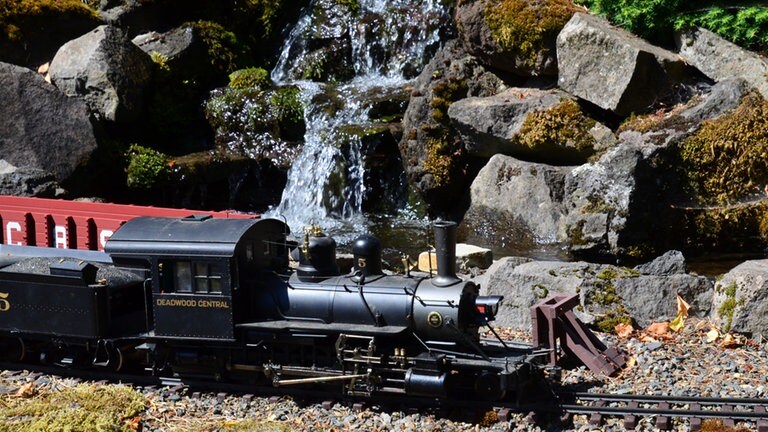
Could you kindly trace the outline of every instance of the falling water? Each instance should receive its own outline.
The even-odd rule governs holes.
[[[370,121],[362,106],[370,93],[385,94],[408,84],[428,60],[426,54],[440,42],[439,31],[448,20],[446,7],[438,0],[359,0],[359,10],[350,14],[338,13],[338,2],[326,0],[314,0],[293,29],[283,48],[278,62],[272,73],[273,82],[284,84],[292,83],[300,87],[305,108],[306,131],[303,150],[291,167],[280,204],[269,215],[285,217],[294,232],[310,224],[317,225],[337,236],[351,235],[365,230],[366,220],[361,210],[365,191],[362,146],[359,138],[344,135],[340,129],[346,125],[363,125]],[[342,83],[321,83],[302,80],[301,68],[308,56],[313,55],[310,34],[316,37],[319,31],[323,37],[338,37],[348,32],[351,49],[352,78]],[[316,102],[317,97],[332,90],[344,102],[332,110]],[[313,23],[314,8],[320,8],[327,22]],[[349,143],[349,149],[342,150],[338,144],[343,141]]]

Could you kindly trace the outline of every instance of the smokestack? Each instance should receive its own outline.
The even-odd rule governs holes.
[[[445,287],[456,284],[461,281],[456,275],[456,223],[449,221],[438,221],[433,224],[434,229],[435,245],[437,260],[438,273],[437,277],[433,279],[433,285],[440,287]]]

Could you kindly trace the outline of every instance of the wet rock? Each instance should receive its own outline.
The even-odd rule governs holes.
[[[557,37],[557,54],[559,69],[558,85],[566,91],[622,116],[648,108],[674,84],[684,77],[684,61],[673,53],[651,45],[627,32],[612,26],[605,20],[588,14],[576,13]]]
[[[51,63],[49,72],[53,83],[66,95],[83,97],[96,118],[118,123],[132,122],[142,115],[145,104],[145,92],[152,79],[153,63],[150,57],[130,41],[120,28],[111,26],[100,26],[94,30],[62,46]]]
[[[82,164],[87,160],[96,149],[97,145],[87,106],[79,99],[67,97],[55,87],[44,80],[42,76],[28,69],[0,62],[0,98],[3,102],[2,113],[0,117],[0,152],[6,162],[16,167],[38,169],[53,174],[56,181],[65,180]]]
[[[740,78],[746,81],[752,87],[756,88],[764,97],[768,98],[768,59],[753,52],[747,51],[711,32],[702,28],[676,33],[676,43],[679,49],[680,56],[689,64],[695,67],[709,77],[716,81],[721,81],[731,78]]]

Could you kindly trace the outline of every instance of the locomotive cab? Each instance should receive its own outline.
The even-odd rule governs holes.
[[[108,241],[105,249],[111,256],[116,265],[131,265],[135,267],[137,262],[143,262],[148,270],[152,288],[152,313],[154,321],[154,336],[169,339],[204,339],[234,342],[235,338],[234,326],[236,322],[248,313],[245,305],[249,304],[252,293],[240,281],[251,279],[265,268],[279,269],[287,266],[287,249],[284,241],[288,228],[283,222],[272,219],[216,219],[208,217],[191,217],[176,219],[146,217],[133,219],[122,226]]]

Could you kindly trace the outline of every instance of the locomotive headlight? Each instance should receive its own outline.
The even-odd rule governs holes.
[[[503,300],[503,296],[494,295],[492,296],[478,296],[475,302],[475,306],[478,313],[485,321],[492,321],[495,317]]]

